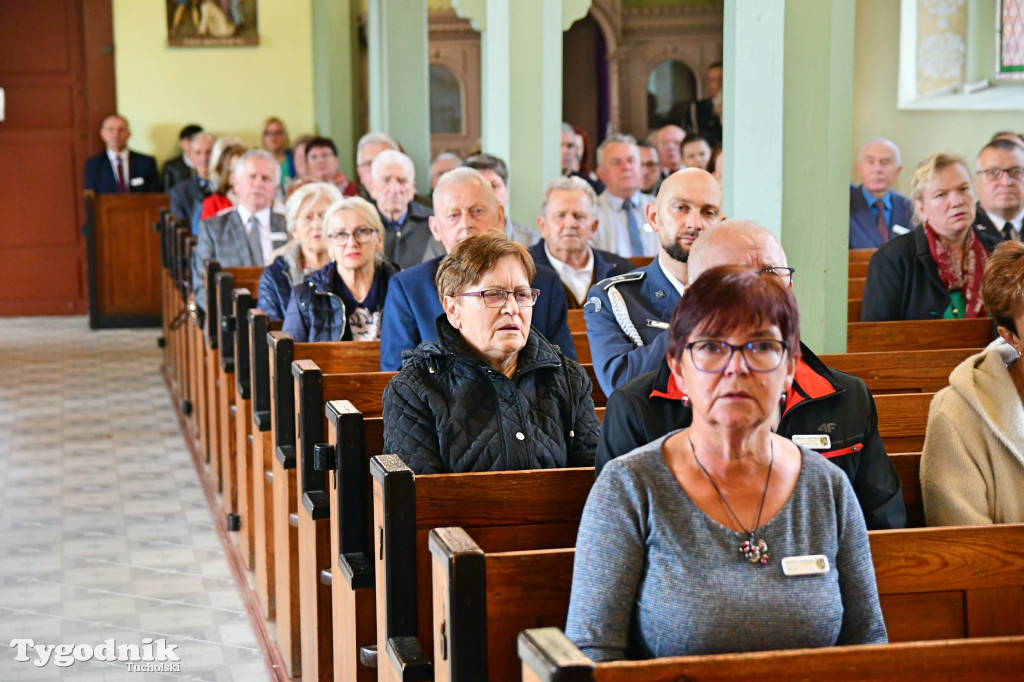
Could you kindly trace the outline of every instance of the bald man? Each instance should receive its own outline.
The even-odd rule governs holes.
[[[859,152],[856,169],[862,184],[850,187],[849,249],[877,248],[894,236],[908,232],[912,227],[913,206],[909,198],[895,191],[893,186],[901,170],[900,151],[893,141],[883,138],[877,138],[866,143]]]
[[[436,319],[444,313],[434,280],[442,255],[398,273],[390,280],[382,317],[380,360],[381,371],[398,371],[402,365],[402,352],[413,348],[423,341],[437,341]],[[434,239],[446,254],[467,237],[492,230],[503,232],[505,224],[504,209],[498,200],[489,181],[475,169],[460,167],[442,175],[433,194],[435,214],[429,218],[429,228]],[[540,266],[531,285],[541,292],[533,311],[533,326],[568,357],[576,360],[576,354],[569,329],[566,296],[558,276],[553,270]]]
[[[645,216],[649,227],[658,237],[658,254],[649,265],[599,282],[590,289],[583,310],[595,373],[605,395],[635,376],[656,368],[667,351],[667,337],[663,332],[688,280],[687,263],[690,246],[703,231],[721,221],[721,186],[711,174],[701,169],[683,169],[664,179],[655,202],[647,204]]]
[[[877,415],[874,402],[865,384],[857,378],[828,368],[802,343],[794,383],[789,390],[776,430],[779,434],[817,451],[844,471],[850,479],[863,511],[868,529],[900,528],[906,526],[906,514],[899,477],[884,449],[877,428]],[[662,357],[659,367],[628,382],[609,397],[596,456],[597,474],[611,458],[624,454],[673,430],[688,426],[693,418],[690,409],[682,400],[683,394],[672,380],[667,361]],[[704,271],[720,265],[744,264],[768,276],[777,276],[791,287],[792,278],[783,249],[775,237],[753,221],[734,220],[724,222],[702,234],[691,251],[688,274],[692,283]]]

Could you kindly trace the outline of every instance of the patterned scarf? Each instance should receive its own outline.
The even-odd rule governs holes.
[[[923,226],[932,259],[936,264],[940,280],[947,291],[963,290],[966,306],[965,317],[970,318],[982,317],[986,315],[981,296],[981,283],[982,275],[989,253],[980,241],[972,228],[968,228],[968,237],[964,247],[963,256],[959,255],[925,222]]]

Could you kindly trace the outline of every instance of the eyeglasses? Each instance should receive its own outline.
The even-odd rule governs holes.
[[[659,162],[653,161],[646,161],[648,162],[643,162],[642,161],[641,166],[645,168],[655,168],[660,166]]]
[[[751,341],[741,345],[733,345],[721,340],[708,339],[688,343],[683,347],[690,352],[692,363],[700,371],[711,373],[719,373],[725,370],[736,351],[740,352],[749,369],[754,372],[771,372],[781,365],[788,349],[788,343],[774,339],[760,339]]]
[[[773,266],[771,267],[767,267],[759,271],[759,274],[771,274],[779,277],[787,282],[791,282],[795,268],[778,266]]]
[[[510,291],[499,289],[489,289],[480,291],[466,292],[456,295],[459,296],[469,296],[480,297],[483,301],[485,306],[491,308],[501,308],[506,304],[509,294],[513,296],[518,306],[523,307],[530,307],[534,306],[540,293],[539,289],[525,288]]]
[[[1024,176],[1024,167],[1017,166],[1009,168],[996,168],[984,170],[979,170],[979,174],[985,176],[990,182],[998,182],[1004,173],[1008,175],[1013,181],[1020,181]]]
[[[366,243],[376,231],[374,229],[365,227],[360,227],[355,229],[352,233],[342,231],[329,234],[328,239],[334,246],[344,246],[348,244],[350,237],[354,237],[356,243],[361,244]]]

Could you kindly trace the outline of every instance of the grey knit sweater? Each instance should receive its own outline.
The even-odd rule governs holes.
[[[767,543],[771,558],[766,566],[751,564],[737,551],[745,535],[721,526],[696,507],[678,483],[665,462],[661,450],[667,435],[608,464],[589,495],[578,534],[567,635],[592,660],[632,659],[882,642],[888,641],[879,604],[865,523],[852,488],[844,473],[817,454],[802,448],[802,464],[796,487],[780,511],[754,534]],[[785,557],[820,554],[827,556],[831,570],[825,575],[785,577],[780,562]]]

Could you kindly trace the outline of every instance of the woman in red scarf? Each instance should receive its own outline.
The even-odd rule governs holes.
[[[975,198],[970,170],[960,157],[938,152],[924,159],[913,172],[911,194],[915,210],[914,219],[921,227],[884,243],[871,258],[863,298],[861,320],[870,321],[983,317],[987,315],[981,297],[981,276],[990,252],[997,242],[993,237],[972,227],[975,215]]]

